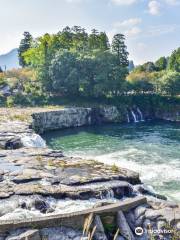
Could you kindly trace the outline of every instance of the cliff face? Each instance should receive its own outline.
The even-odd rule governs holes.
[[[120,109],[114,106],[103,106],[105,107],[89,108],[69,108],[53,111],[48,111],[35,113],[32,115],[33,119],[32,125],[35,131],[42,133],[46,131],[74,127],[86,126],[90,125],[94,125],[102,123],[119,123],[128,122],[128,116],[128,110],[124,109]],[[180,121],[180,106],[176,106],[172,108],[168,107],[164,108],[160,107],[142,110],[142,114],[144,119],[154,119],[172,121]],[[129,115],[130,120],[133,121],[132,115]],[[139,115],[139,113],[134,110],[134,114]],[[129,114],[131,114],[131,111],[129,111]],[[139,119],[138,115],[136,119]]]
[[[66,128],[73,127],[77,127],[102,123],[110,123],[121,122],[126,121],[125,116],[124,114],[119,111],[117,107],[113,106],[106,106],[108,107],[90,108],[70,108],[59,110],[47,112],[34,113],[32,116],[33,118],[33,127],[37,132],[41,132],[41,133],[46,131]]]
[[[173,106],[165,106],[160,108],[156,108],[155,111],[155,117],[158,119],[170,121],[176,122],[180,122],[180,106],[178,105],[174,105],[176,106],[171,107]]]

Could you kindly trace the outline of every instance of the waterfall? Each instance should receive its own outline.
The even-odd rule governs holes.
[[[32,134],[30,135],[25,135],[21,137],[21,141],[24,147],[28,147],[31,148],[29,147],[40,148],[45,148],[46,146],[46,142],[41,138],[42,137],[36,134]]]
[[[138,107],[137,110],[138,114],[139,112],[140,117],[140,121],[144,121],[143,115],[140,109]]]
[[[111,188],[110,190],[107,190],[106,197],[107,199],[111,199],[114,198],[114,192]]]
[[[131,113],[133,117],[134,122],[137,123],[138,122],[138,118],[136,116],[135,112],[132,110],[131,109]]]
[[[130,120],[128,112],[127,115],[127,122],[130,123]]]
[[[141,122],[145,121],[143,115],[143,114],[140,109],[141,108],[135,107],[137,108],[133,107],[132,109],[127,109],[127,121],[128,123],[132,122],[137,123],[141,121]]]
[[[101,200],[106,199],[110,199],[114,198],[114,191],[111,189],[107,189],[104,191],[105,190],[101,191],[100,192],[100,198]]]

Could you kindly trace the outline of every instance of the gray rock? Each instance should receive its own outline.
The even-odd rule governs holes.
[[[8,213],[10,213],[14,211],[18,206],[18,202],[13,201],[9,202],[6,202],[2,201],[4,202],[1,201],[0,208],[0,217]]]
[[[144,214],[143,216],[142,214],[137,220],[136,218],[135,225],[137,227],[142,226],[143,222],[145,218]]]
[[[143,215],[144,215],[146,210],[147,210],[147,208],[144,204],[143,206],[138,206],[134,211],[135,218],[137,219]]]
[[[149,227],[150,225],[151,227],[151,221],[149,219],[145,219],[143,223],[143,228],[148,229]]]
[[[127,239],[135,240],[134,236],[128,224],[124,215],[122,211],[118,211],[117,216],[117,225],[119,228],[121,235]]]
[[[125,213],[125,217],[132,231],[134,231],[135,225],[135,217],[132,211],[131,212]]]
[[[6,240],[41,240],[40,235],[38,230],[27,230],[27,231],[17,236],[8,237]]]
[[[145,216],[146,218],[151,220],[155,220],[163,215],[161,211],[157,210],[154,210],[150,209],[146,211]]]
[[[35,209],[39,210],[41,213],[46,213],[50,207],[50,205],[46,202],[42,200],[38,199],[37,198],[34,202],[34,205]]]
[[[180,221],[178,221],[176,225],[176,229],[180,230]]]
[[[22,147],[23,146],[20,138],[19,137],[15,137],[7,141],[5,145],[5,149],[18,149]]]
[[[86,238],[82,239],[84,238],[80,236],[76,236],[78,237],[73,238],[73,240],[89,240]]]
[[[1,232],[0,230],[0,240],[5,240],[7,236],[7,233]]]
[[[1,183],[4,179],[3,175],[0,174],[0,181]]]
[[[107,240],[107,238],[105,232],[100,216],[96,215],[93,222],[93,226],[96,226],[96,230],[94,235],[94,239],[97,240]]]
[[[118,236],[116,240],[125,240],[125,238],[121,236]]]
[[[17,184],[26,183],[30,182],[37,181],[41,180],[43,178],[36,176],[38,177],[34,176],[30,176],[20,175],[12,179],[13,182]]]
[[[167,197],[164,196],[159,194],[155,193],[149,189],[146,185],[142,184],[137,184],[139,185],[134,186],[134,189],[135,191],[145,195],[148,195],[154,197],[158,199],[167,200]]]

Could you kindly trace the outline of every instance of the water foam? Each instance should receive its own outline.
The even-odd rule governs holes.
[[[146,155],[147,159],[147,155],[146,151],[138,149],[134,147],[132,147],[127,149],[110,153],[100,155],[96,156],[92,155],[84,156],[84,154],[75,154],[76,156],[81,157],[88,159],[94,159],[105,164],[112,165],[116,164],[115,165],[119,167],[126,168],[138,172],[140,175],[141,180],[146,184],[150,184],[156,189],[160,190],[167,182],[174,181],[180,181],[180,168],[177,168],[176,164],[178,160],[178,159],[173,161],[172,163],[167,164],[161,161],[162,163],[153,163],[145,161],[137,161],[137,157],[142,160]],[[177,191],[171,194],[171,193],[168,194],[163,189],[162,192],[163,192],[169,196],[170,198],[178,200],[180,199],[178,193],[177,195]],[[159,155],[154,152],[153,154],[152,152],[153,157],[157,160],[161,160]]]
[[[45,148],[46,146],[46,142],[37,134],[34,134],[30,135],[25,135],[21,137],[21,141],[24,147],[42,148]]]

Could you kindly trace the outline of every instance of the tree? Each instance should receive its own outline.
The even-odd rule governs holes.
[[[134,63],[131,59],[129,62],[129,66],[128,69],[129,67],[129,72],[133,71],[135,67],[134,64]]]
[[[49,69],[49,74],[51,81],[51,89],[47,89],[53,92],[55,92],[64,95],[76,95],[79,91],[79,79],[80,75],[78,71],[78,69],[77,58],[76,53],[73,53],[67,50],[60,50],[52,61],[51,65]]]
[[[3,71],[0,65],[0,73],[4,72]]]
[[[144,72],[132,72],[127,78],[128,82],[130,83],[131,89],[137,93],[150,93],[154,92],[154,87],[152,82],[153,78],[153,77],[152,73]]]
[[[72,40],[73,44],[73,48],[77,51],[86,51],[88,46],[88,35],[85,30],[86,29],[79,27],[81,26],[73,26],[71,30],[73,34]]]
[[[180,73],[171,71],[169,71],[165,73],[160,80],[161,81],[161,85],[162,91],[163,92],[165,93],[173,96],[174,95],[180,95]]]
[[[63,31],[53,35],[46,34],[34,41],[32,46],[23,54],[25,64],[35,69],[37,73],[38,78],[47,92],[51,93],[67,95],[73,94],[75,95],[80,94],[86,96],[102,96],[109,95],[113,96],[123,94],[125,79],[128,73],[128,69],[127,65],[128,61],[126,58],[128,54],[124,42],[124,37],[120,38],[119,49],[119,59],[118,55],[111,51],[109,41],[105,32],[98,32],[95,28],[89,36],[83,27],[75,26],[71,28],[67,27],[63,29]]]
[[[112,44],[112,49],[113,53],[115,53],[116,54],[118,58],[118,62],[119,66],[124,67],[128,67],[129,63],[128,58],[129,53],[127,51],[127,46],[125,44],[125,38],[123,34],[117,34],[113,37]]]
[[[28,32],[24,32],[24,38],[21,40],[20,45],[18,51],[19,58],[19,62],[20,66],[24,67],[27,66],[26,62],[25,62],[23,54],[29,49],[30,49],[32,45],[33,39],[32,35]]]
[[[180,72],[180,48],[176,49],[178,50],[173,51],[172,55],[170,56],[168,66],[169,70]]]
[[[101,50],[105,50],[105,51],[109,49],[110,49],[110,45],[108,37],[105,32],[100,32],[99,37],[99,47]]]
[[[166,70],[167,66],[167,61],[166,57],[160,57],[155,63],[156,70],[160,71],[165,70]]]

